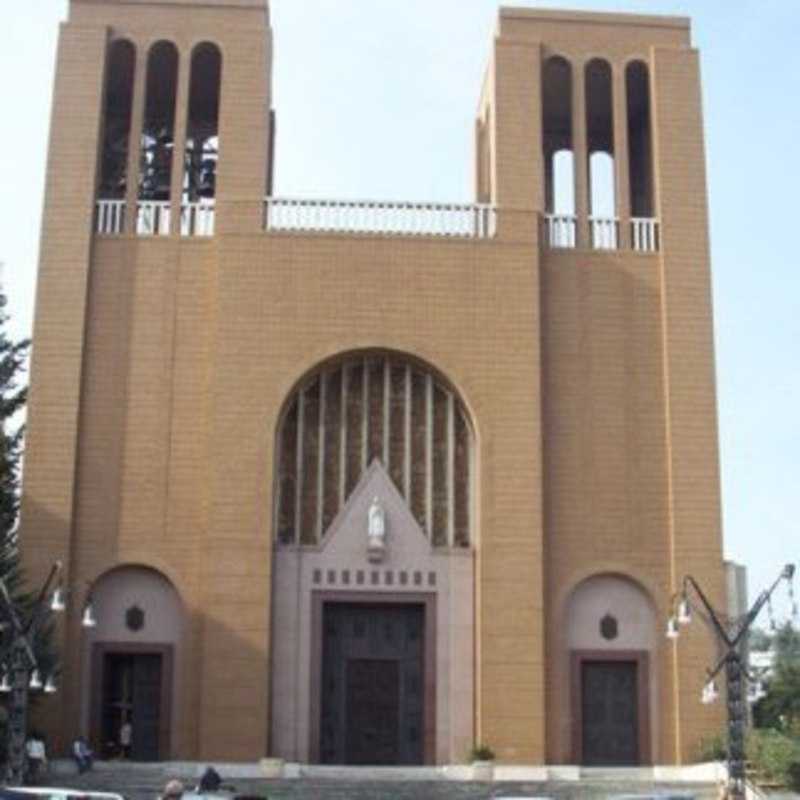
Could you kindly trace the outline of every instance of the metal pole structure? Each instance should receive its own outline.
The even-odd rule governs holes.
[[[678,600],[680,604],[668,623],[667,636],[673,639],[679,637],[679,624],[687,624],[691,619],[689,596],[691,589],[698,599],[706,614],[700,614],[722,646],[723,654],[716,666],[708,671],[708,682],[704,691],[704,701],[712,702],[716,695],[714,680],[724,669],[727,693],[728,787],[728,797],[732,800],[744,800],[746,796],[745,738],[747,719],[745,681],[748,676],[746,667],[743,663],[741,646],[761,611],[768,602],[781,581],[792,582],[796,567],[789,563],[770,587],[761,593],[751,608],[743,617],[724,622],[722,616],[714,608],[699,585],[692,576],[685,576],[681,594],[673,599],[673,611]]]
[[[0,578],[0,619],[11,632],[10,645],[0,655],[0,662],[5,668],[5,676],[10,679],[8,750],[5,779],[8,786],[21,786],[25,779],[28,704],[31,674],[38,667],[33,648],[33,642],[40,625],[48,614],[51,606],[50,589],[54,579],[61,573],[61,565],[58,561],[52,568],[31,610],[27,623],[23,624],[18,606],[14,601],[4,581]]]

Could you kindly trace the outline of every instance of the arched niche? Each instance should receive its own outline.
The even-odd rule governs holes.
[[[576,763],[588,766],[635,766],[653,763],[658,721],[658,677],[657,652],[659,627],[654,602],[638,582],[626,576],[617,574],[600,574],[582,581],[571,593],[565,611],[566,644],[571,676],[569,730],[572,757]]]
[[[109,757],[120,756],[120,730],[125,721],[132,725],[132,750],[128,755],[134,760],[168,760],[175,749],[176,722],[179,718],[181,675],[184,668],[185,610],[179,594],[169,579],[155,569],[138,565],[123,565],[104,573],[93,583],[90,594],[97,623],[94,627],[84,629],[81,732],[88,735],[97,753]]]

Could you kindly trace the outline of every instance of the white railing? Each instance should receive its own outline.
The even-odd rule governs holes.
[[[158,236],[169,235],[171,214],[170,203],[166,201],[139,201],[137,205],[136,233],[141,236]]]
[[[183,203],[181,210],[181,236],[187,236],[209,237],[214,235],[215,217],[215,199],[205,199],[195,202]]]
[[[360,201],[312,200],[270,197],[265,199],[264,214],[264,226],[266,231],[288,231],[318,233],[346,233],[491,239],[496,233],[496,210],[493,206],[481,204],[449,204]]]
[[[658,252],[660,249],[660,224],[658,218],[631,218],[631,241],[633,250],[641,252]]]
[[[126,200],[98,200],[96,204],[95,217],[95,233],[103,235],[119,235],[124,232],[125,222]]]
[[[544,218],[545,222],[545,227],[546,243],[549,248],[561,248],[572,249],[576,247],[576,217],[572,215],[547,214]]]
[[[618,219],[612,218],[589,217],[589,228],[591,247],[597,250],[616,250],[618,247]]]

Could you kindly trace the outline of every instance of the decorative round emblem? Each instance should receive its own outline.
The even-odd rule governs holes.
[[[134,632],[140,631],[144,627],[145,621],[145,612],[137,606],[133,606],[125,612],[125,622],[128,629]]]
[[[600,632],[602,637],[606,640],[610,641],[616,639],[619,633],[619,627],[617,619],[609,613],[600,620]]]

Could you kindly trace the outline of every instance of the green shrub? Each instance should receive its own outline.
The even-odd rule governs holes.
[[[488,746],[477,742],[470,751],[469,756],[469,762],[482,761],[493,761],[495,758],[495,752]]]
[[[800,746],[797,741],[775,730],[755,730],[750,733],[747,742],[747,757],[758,777],[768,782],[786,785],[790,779],[790,769],[793,763],[800,761]]]
[[[727,756],[727,748],[725,738],[721,735],[701,739],[697,748],[697,761],[703,763],[713,761],[724,761]]]
[[[792,791],[796,792],[800,792],[800,760],[795,760],[789,765],[788,772],[788,784]]]

